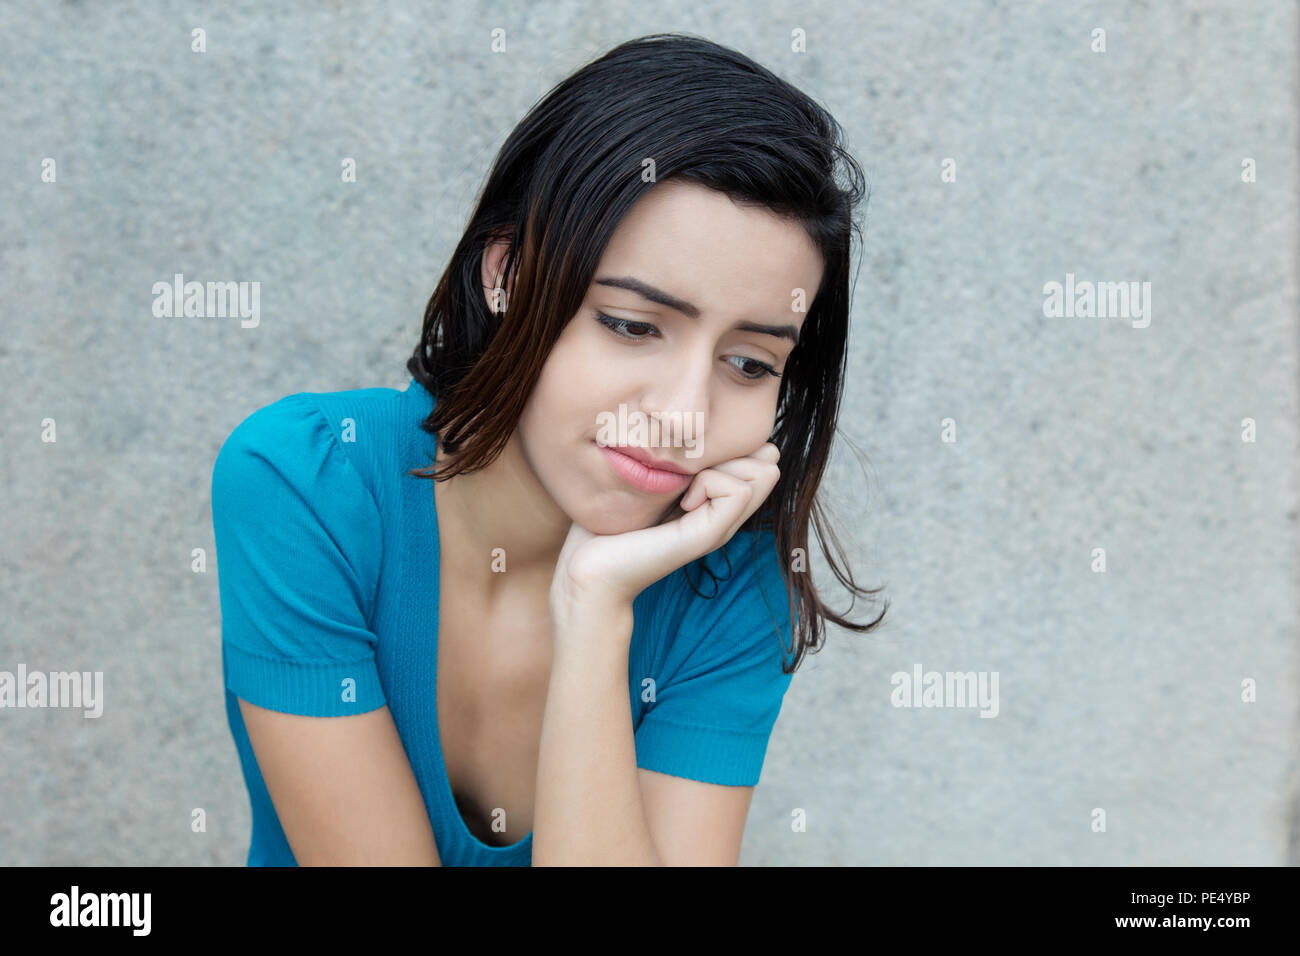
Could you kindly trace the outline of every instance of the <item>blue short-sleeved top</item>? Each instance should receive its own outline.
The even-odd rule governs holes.
[[[252,827],[248,866],[296,866],[249,742],[236,698],[274,711],[336,718],[388,706],[420,789],[444,866],[531,865],[532,834],[503,848],[485,844],[467,829],[454,802],[439,743],[435,696],[439,552],[433,481],[405,474],[435,462],[434,437],[418,427],[435,405],[430,393],[413,378],[405,391],[387,388],[293,394],[253,412],[225,439],[212,473],[212,512],[219,580],[226,713],[251,801]],[[792,676],[781,668],[792,641],[787,596],[772,532],[739,533],[704,559],[719,579],[717,586],[696,562],[689,566],[697,597],[680,568],[643,591],[634,601],[628,679],[637,767],[726,786],[758,784],[769,738]]]

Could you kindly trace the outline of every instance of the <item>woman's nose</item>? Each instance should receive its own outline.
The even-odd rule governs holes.
[[[684,446],[686,439],[702,435],[709,402],[709,380],[712,369],[712,357],[706,360],[695,359],[687,365],[678,362],[656,373],[655,381],[645,383],[639,407],[645,416],[660,423],[661,442],[676,447]]]

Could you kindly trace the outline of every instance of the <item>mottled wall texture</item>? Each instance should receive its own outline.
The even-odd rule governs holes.
[[[5,303],[0,352],[0,673],[78,671],[103,675],[96,717],[70,707],[0,708],[0,864],[244,864],[251,812],[224,712],[209,486],[214,454],[250,411],[293,392],[404,385],[426,300],[457,241],[494,153],[527,109],[558,80],[623,40],[664,30],[695,33],[745,52],[817,98],[843,125],[872,190],[862,216],[846,387],[839,445],[821,493],[858,584],[886,587],[887,623],[866,637],[835,627],[793,678],[748,819],[741,864],[1283,864],[1300,862],[1297,751],[1297,6],[1290,2],[1152,4],[951,2],[555,4],[34,2],[0,7],[0,277]],[[257,319],[155,316],[153,286],[176,276],[258,284]],[[810,573],[832,607],[848,601],[815,542]],[[962,701],[943,691],[960,674],[984,695]],[[861,621],[880,609],[860,600],[850,616]]]

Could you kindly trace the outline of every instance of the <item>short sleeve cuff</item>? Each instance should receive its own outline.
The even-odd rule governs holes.
[[[653,771],[710,783],[735,786],[754,786],[759,782],[770,732],[749,732],[685,724],[645,715],[635,734],[635,747],[638,767]]]
[[[350,661],[323,659],[288,659],[267,656],[241,648],[226,640],[223,645],[227,689],[252,704],[271,710],[308,716],[326,717],[355,715],[377,709],[386,703],[374,655]]]

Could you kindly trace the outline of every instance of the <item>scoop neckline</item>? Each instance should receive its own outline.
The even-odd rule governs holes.
[[[431,555],[433,621],[432,638],[428,645],[433,679],[428,701],[429,715],[432,728],[432,743],[437,761],[437,783],[445,808],[449,808],[457,829],[463,839],[468,840],[475,849],[496,855],[519,854],[531,845],[535,828],[518,841],[504,846],[494,846],[484,842],[470,831],[457,806],[447,771],[437,714],[437,670],[438,626],[440,606],[440,545],[435,497],[432,479],[414,479],[430,487],[422,491],[416,488],[418,500],[422,502],[420,528],[432,529],[429,551]],[[407,391],[416,390],[416,397],[423,400],[425,412],[421,415],[421,421],[434,406],[435,400],[416,379],[412,378]],[[424,464],[432,464],[436,459],[436,437],[417,427],[418,434],[425,437],[421,445],[423,454],[429,456]]]

